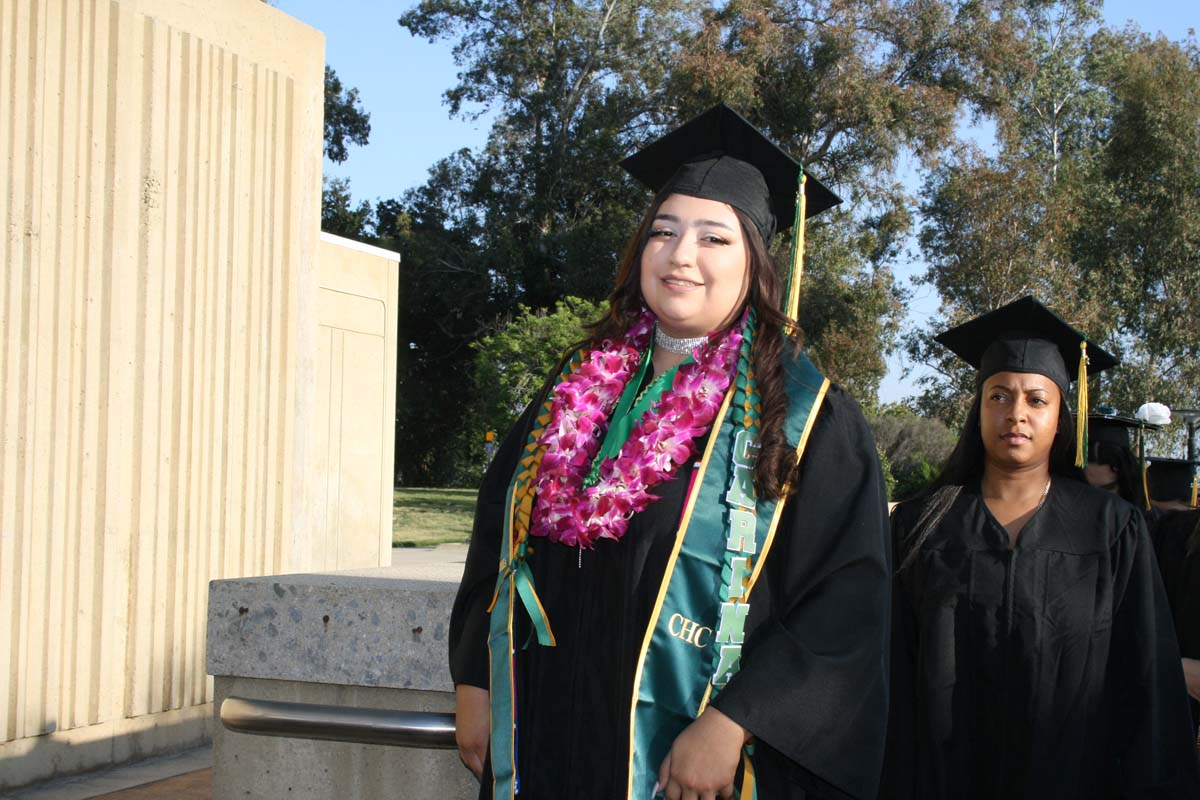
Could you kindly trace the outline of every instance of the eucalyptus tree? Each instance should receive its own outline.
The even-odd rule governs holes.
[[[695,110],[721,98],[740,108],[846,199],[843,208],[814,220],[809,230],[801,321],[812,353],[821,367],[870,407],[886,369],[884,357],[895,346],[904,300],[892,273],[913,230],[915,187],[903,185],[912,161],[927,169],[940,163],[954,139],[956,120],[977,90],[974,66],[995,22],[978,11],[977,4],[918,0],[735,0],[704,12],[701,26],[689,39],[672,74],[670,94],[686,110]]]
[[[462,366],[470,357],[467,345],[519,305],[545,309],[567,294],[596,302],[607,292],[624,243],[650,195],[621,174],[616,162],[659,134],[721,100],[739,109],[847,199],[844,209],[818,218],[809,228],[802,320],[811,351],[823,370],[869,406],[874,405],[886,353],[895,345],[903,297],[891,273],[914,229],[914,187],[904,185],[908,163],[933,168],[947,155],[963,105],[985,94],[981,50],[1000,40],[1002,23],[973,2],[950,0],[737,0],[718,6],[696,0],[608,1],[425,0],[401,17],[400,24],[416,37],[451,43],[461,73],[444,95],[451,114],[491,121],[484,147],[452,154],[434,166],[425,185],[388,204],[377,225],[387,224],[405,258],[405,340],[412,343],[404,371],[414,391],[402,401],[401,426],[415,437],[446,440],[453,434],[432,432],[427,401],[444,410],[454,382],[469,393]],[[787,242],[775,243],[781,262]]]
[[[925,329],[909,334],[906,345],[911,355],[936,369],[919,401],[922,408],[953,422],[961,418],[970,389],[970,372],[930,343],[931,332],[1032,292],[1124,359],[1124,364],[1096,381],[1092,394],[1128,413],[1147,400],[1195,406],[1200,398],[1200,210],[1200,58],[1194,38],[1178,43],[1148,36],[1132,27],[1118,31],[1100,26],[1097,0],[1021,0],[998,3],[989,13],[1001,24],[992,46],[980,51],[973,109],[995,126],[996,141],[993,153],[965,143],[929,176],[923,191],[921,248],[930,267],[922,279],[938,291],[943,310]]]

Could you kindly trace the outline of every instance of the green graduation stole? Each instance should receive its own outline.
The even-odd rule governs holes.
[[[771,549],[784,504],[756,496],[753,479],[761,412],[753,372],[748,363],[750,342],[746,339],[735,385],[731,388],[695,477],[646,633],[635,676],[630,731],[629,799],[651,798],[659,767],[677,736],[692,722],[738,670],[751,590],[758,579]],[[784,365],[789,407],[783,431],[801,457],[829,383],[804,356]],[[756,797],[751,743],[743,753],[744,772],[738,795],[745,800]]]
[[[660,765],[675,739],[737,671],[750,592],[762,572],[784,504],[754,496],[753,471],[762,412],[749,359],[753,324],[744,337],[736,379],[727,392],[689,490],[676,539],[647,629],[636,669],[630,727],[629,800],[650,800]],[[534,589],[526,559],[527,545],[513,530],[527,531],[533,499],[533,482],[542,453],[532,446],[550,420],[551,396],[544,400],[508,490],[498,582],[492,602],[489,637],[493,798],[512,798],[519,789],[516,761],[513,614],[518,602],[530,617],[539,645],[554,646],[554,636]],[[785,362],[785,382],[789,404],[784,430],[800,458],[829,383],[803,355]],[[751,745],[744,754],[745,776],[740,789],[742,798],[755,798]],[[555,385],[577,368],[581,359],[579,352],[566,362]]]

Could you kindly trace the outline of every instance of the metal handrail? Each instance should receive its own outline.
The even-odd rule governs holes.
[[[218,717],[228,730],[251,734],[431,749],[455,749],[455,719],[453,714],[447,713],[403,711],[228,697],[221,704]]]

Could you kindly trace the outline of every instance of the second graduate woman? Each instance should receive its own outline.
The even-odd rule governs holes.
[[[1156,531],[1156,547],[1159,565],[1170,604],[1180,649],[1187,688],[1192,701],[1193,722],[1200,729],[1200,510],[1166,512],[1159,522]]]
[[[657,192],[619,267],[608,313],[581,347],[571,353],[502,444],[481,486],[472,541],[450,628],[451,672],[456,685],[460,755],[482,777],[481,797],[589,800],[731,797],[737,788],[743,798],[864,798],[875,796],[886,726],[886,662],[890,563],[883,482],[871,434],[856,403],[826,381],[796,349],[779,280],[765,248],[774,230],[792,226],[801,168],[730,109],[720,105],[626,160],[624,167]],[[804,195],[813,212],[838,201],[810,178]]]
[[[1141,458],[1134,451],[1130,439],[1132,431],[1137,431],[1140,438],[1146,430],[1157,430],[1160,426],[1150,424],[1137,419],[1101,411],[1088,415],[1088,435],[1087,462],[1084,468],[1085,476],[1090,485],[1116,494],[1143,511],[1148,525],[1152,525],[1154,518],[1153,507],[1146,491],[1145,475]]]
[[[1116,362],[1084,337],[1032,298],[1023,298],[936,337],[978,370],[976,394],[959,441],[932,490],[894,510],[893,532],[898,568],[894,606],[891,712],[882,796],[926,800],[958,798],[1000,799],[1197,798],[1200,787],[1179,653],[1165,596],[1142,513],[1116,495],[1090,487],[1082,478],[1068,396],[1083,351],[1094,373]]]

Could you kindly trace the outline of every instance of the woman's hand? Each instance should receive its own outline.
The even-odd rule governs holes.
[[[743,745],[749,738],[747,731],[720,711],[710,707],[675,739],[671,749],[659,769],[658,782],[667,800],[714,800],[718,797],[732,798],[734,789],[733,784]]]
[[[1192,699],[1200,701],[1200,660],[1188,658],[1183,658],[1182,661],[1187,690]]]
[[[482,780],[483,764],[487,749],[490,731],[490,698],[488,690],[465,684],[460,684],[455,686],[456,702],[456,742],[460,759],[478,780]]]

